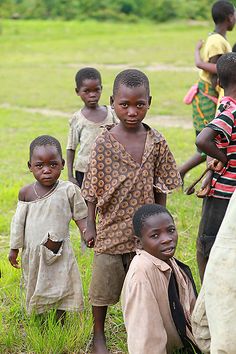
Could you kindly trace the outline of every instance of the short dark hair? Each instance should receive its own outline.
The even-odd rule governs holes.
[[[146,89],[148,97],[150,93],[149,82],[149,80],[147,76],[142,72],[136,69],[128,69],[119,73],[116,77],[114,81],[113,88],[113,96],[115,96],[120,85],[123,85],[129,87],[135,87],[144,86]]]
[[[215,23],[216,24],[224,22],[227,18],[228,16],[234,14],[235,10],[235,8],[233,4],[226,0],[220,0],[216,2],[215,2],[212,7],[212,16],[213,20]]]
[[[217,73],[219,78],[220,84],[221,84],[223,88],[227,88],[228,86],[232,84],[236,85],[236,53],[232,52],[231,53],[227,53],[223,55],[218,59],[217,64]]]
[[[76,73],[75,80],[77,89],[80,89],[84,80],[98,80],[101,86],[102,84],[101,76],[99,72],[99,71],[94,68],[90,67],[86,67],[81,69]]]
[[[32,141],[30,145],[29,159],[31,160],[34,149],[39,146],[44,146],[48,145],[55,146],[61,158],[62,158],[62,151],[60,142],[55,138],[51,136],[47,135],[43,135],[39,136]]]
[[[163,214],[168,214],[174,222],[172,215],[164,206],[157,204],[146,204],[139,208],[135,213],[133,217],[133,226],[134,232],[137,237],[142,238],[142,228],[147,218],[154,215]]]

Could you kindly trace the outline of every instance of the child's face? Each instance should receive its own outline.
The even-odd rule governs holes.
[[[102,89],[101,84],[99,80],[91,79],[84,79],[80,88],[81,89],[75,88],[76,92],[81,98],[85,105],[89,108],[93,108],[97,106],[100,98]]]
[[[172,219],[169,214],[165,213],[153,215],[147,218],[144,223],[141,232],[142,236],[141,241],[143,249],[155,257],[167,262],[170,258],[174,256],[175,251],[177,244],[178,236],[176,228],[174,223]]]
[[[232,31],[235,25],[236,19],[236,12],[234,12],[234,14],[229,15],[228,18],[228,26],[227,30],[230,31]]]
[[[132,87],[128,87],[124,85],[120,85],[115,95],[111,97],[111,104],[114,109],[117,116],[123,125],[128,129],[137,128],[145,117],[150,105],[151,101],[151,97],[147,95],[147,91],[144,86]]]
[[[58,179],[64,166],[64,160],[60,156],[55,146],[51,145],[47,145],[43,146],[36,146],[33,151],[32,158],[31,156],[31,161],[28,162],[28,166],[30,170],[33,174],[35,178],[41,185],[46,186],[52,186]]]

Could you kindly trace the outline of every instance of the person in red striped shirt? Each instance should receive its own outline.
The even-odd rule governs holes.
[[[196,139],[196,146],[208,155],[208,163],[212,167],[203,183],[200,195],[204,197],[203,202],[201,222],[200,222],[197,241],[197,259],[200,277],[203,280],[204,273],[211,248],[214,242],[220,226],[225,214],[229,201],[236,187],[236,53],[228,53],[221,56],[217,62],[217,73],[220,86],[224,88],[224,92],[225,96],[221,99],[215,118],[205,127]]]

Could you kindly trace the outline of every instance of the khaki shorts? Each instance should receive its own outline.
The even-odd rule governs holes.
[[[90,301],[93,306],[106,306],[116,304],[119,300],[124,280],[130,264],[132,260],[136,253],[132,251],[131,253],[121,254],[114,254],[116,255],[95,253],[94,255],[92,277],[89,293]]]

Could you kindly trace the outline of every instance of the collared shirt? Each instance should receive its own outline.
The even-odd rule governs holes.
[[[79,151],[78,149],[77,157],[75,160],[74,167],[76,171],[85,172],[87,167],[92,146],[96,138],[101,132],[103,126],[117,122],[115,115],[111,108],[112,107],[107,106],[107,115],[103,121],[96,123],[88,119],[83,115],[82,110],[76,111],[69,121],[70,126],[67,145],[67,149],[76,151],[79,144]]]
[[[176,349],[183,347],[182,343],[174,323],[171,313],[168,295],[168,287],[172,271],[174,272],[179,294],[179,299],[184,311],[185,317],[188,323],[190,323],[190,318],[196,299],[192,283],[173,258],[170,260],[171,267],[163,261],[151,255],[143,250],[138,250],[136,255],[132,261],[124,282],[121,299],[123,313],[128,339],[128,349],[130,354],[164,354],[171,353]],[[193,335],[187,327],[186,332],[189,339],[194,343]]]
[[[227,165],[219,172],[214,172],[212,182],[211,189],[209,195],[218,198],[226,199],[230,199],[233,193],[236,188],[236,101],[230,97],[226,96],[221,99],[221,100],[215,119],[208,124],[207,126],[219,133],[215,139],[217,147],[221,149],[224,149],[227,155],[228,161]]]
[[[87,172],[85,176],[82,188],[82,195],[88,201],[96,204],[99,220],[97,226],[97,235],[94,250],[99,253],[120,254],[135,251],[135,243],[132,225],[132,217],[136,210],[142,205],[155,203],[154,192],[154,186],[158,192],[167,193],[181,185],[181,181],[174,158],[163,136],[158,132],[145,125],[147,130],[147,134],[144,151],[141,164],[135,161],[125,149],[113,136],[109,131],[111,127],[107,127],[99,137],[97,138],[91,154]]]

